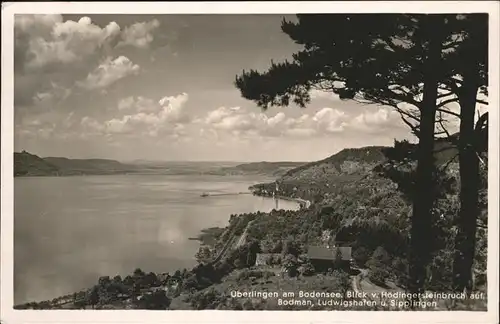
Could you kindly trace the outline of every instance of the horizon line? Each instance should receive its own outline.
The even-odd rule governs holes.
[[[75,157],[57,156],[43,156],[24,150],[19,151],[14,151],[13,154],[17,153],[19,154],[24,152],[33,155],[37,156],[43,159],[48,158],[60,158],[72,160],[96,160],[94,159],[102,160],[106,160],[115,161],[123,163],[140,162],[170,163],[175,162],[179,163],[184,162],[207,163],[258,163],[267,162],[272,163],[285,162],[308,163],[316,160],[306,161],[308,160],[248,160],[244,161],[228,160],[172,160],[150,159],[121,159],[98,157],[81,157],[73,158]]]

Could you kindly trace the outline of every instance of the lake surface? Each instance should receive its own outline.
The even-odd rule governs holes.
[[[201,176],[125,175],[117,176],[50,177],[15,178],[14,245],[14,304],[50,299],[87,288],[96,283],[99,276],[119,274],[123,277],[132,273],[134,269],[139,267],[147,272],[170,272],[196,265],[194,255],[198,249],[200,242],[188,239],[198,235],[202,229],[215,226],[226,226],[231,214],[259,211],[269,211],[276,206],[272,199],[243,195],[200,197],[203,192],[216,193],[231,193],[245,191],[252,184],[273,180],[268,178],[241,176]],[[289,201],[279,201],[281,209],[297,209],[297,203]]]

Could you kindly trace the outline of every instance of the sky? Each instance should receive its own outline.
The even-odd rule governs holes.
[[[344,148],[374,145],[391,145],[395,139],[409,138],[410,134],[397,113],[387,107],[342,101],[333,94],[316,91],[311,94],[313,99],[305,109],[294,106],[261,110],[254,102],[243,99],[234,84],[235,76],[244,70],[255,69],[263,71],[274,61],[285,60],[301,48],[279,29],[283,17],[293,20],[293,16],[267,15],[16,15],[15,25],[14,100],[15,136],[15,151],[25,150],[40,156],[63,156],[71,158],[108,158],[123,161],[138,160],[231,161],[311,161],[325,158]]]

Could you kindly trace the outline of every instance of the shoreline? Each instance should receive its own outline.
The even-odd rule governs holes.
[[[122,170],[97,172],[75,171],[65,171],[58,174],[57,173],[51,174],[13,174],[13,178],[50,178],[69,177],[92,176],[114,176],[127,175],[132,176],[136,175],[143,176],[156,176],[160,175],[165,176],[184,176],[188,175],[205,176],[234,177],[249,177],[253,176],[269,178],[269,179],[274,176],[264,172],[246,173],[227,173],[214,171],[196,172],[171,172],[167,169],[141,169],[139,170]]]
[[[12,308],[19,309],[30,309],[30,305],[47,305],[49,309],[61,309],[59,307],[71,304],[75,305],[74,296],[81,296],[88,293],[93,287],[88,287],[67,294],[53,297],[54,298],[38,301],[34,300],[25,302],[18,304],[14,304]],[[199,241],[199,247],[208,246],[214,247],[217,243],[219,238],[227,231],[231,230],[230,217],[228,223],[225,227],[220,227],[214,226],[201,229],[196,237],[187,237],[187,240],[195,241]],[[227,252],[234,241],[236,236],[233,235],[225,241],[224,245],[213,260],[208,262],[211,264],[218,262],[224,255]],[[302,209],[302,204],[311,204],[310,201],[299,198],[295,198],[284,196],[277,196],[278,200],[297,202],[299,209]],[[244,192],[244,194],[250,194],[256,197],[274,199],[276,198],[257,194],[252,191]],[[194,260],[198,262],[198,264],[189,269],[177,269],[176,271],[191,270],[202,264],[196,257],[196,252],[193,256]],[[245,212],[247,213],[235,214],[238,219],[254,212]],[[168,273],[162,272],[151,272],[158,276],[163,276],[168,275]],[[219,194],[226,196],[243,194],[238,192],[239,193]],[[258,213],[268,213],[271,211],[255,211]],[[18,178],[29,177],[39,177],[37,176],[22,176]],[[111,277],[111,275],[104,275],[100,277]],[[119,174],[108,174],[111,175],[121,175]],[[151,289],[158,288],[156,287],[151,287]],[[283,209],[286,210],[294,210],[292,209]],[[51,176],[54,177],[61,177],[59,176]],[[118,273],[116,276],[121,276]],[[141,269],[139,266],[137,269]]]

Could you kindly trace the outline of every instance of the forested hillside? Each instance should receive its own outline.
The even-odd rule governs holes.
[[[355,260],[361,266],[366,266],[375,250],[382,248],[390,261],[384,273],[383,278],[392,277],[398,283],[404,285],[407,274],[407,259],[412,193],[408,190],[413,182],[415,163],[410,160],[416,146],[406,142],[396,142],[394,148],[386,147],[370,147],[344,150],[326,159],[299,167],[290,171],[278,180],[279,188],[279,195],[297,197],[312,200],[314,204],[309,210],[294,212],[278,213],[273,217],[262,217],[254,222],[249,232],[266,249],[273,250],[273,245],[282,240],[296,241],[303,250],[307,244],[316,244],[325,238],[334,237],[352,247]],[[435,187],[437,199],[433,211],[433,232],[429,234],[429,240],[435,240],[432,261],[427,269],[431,275],[429,285],[433,289],[438,290],[451,288],[454,220],[460,207],[458,193],[459,186],[458,165],[456,159],[457,151],[449,141],[438,140],[435,149],[436,173]],[[481,172],[482,176],[482,185],[480,193],[480,201],[482,213],[480,228],[477,235],[476,284],[485,287],[486,255],[487,183],[487,165],[483,163]],[[276,186],[274,182],[250,187],[256,195],[271,195]],[[386,156],[394,157],[404,151],[410,157],[399,163],[389,160]]]

